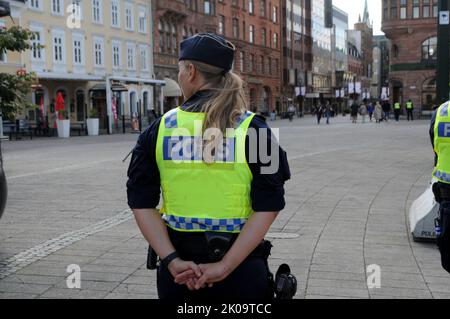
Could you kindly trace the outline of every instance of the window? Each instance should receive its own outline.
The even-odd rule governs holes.
[[[158,21],[159,40],[159,48],[160,53],[164,52],[164,26],[162,21]]]
[[[134,29],[134,21],[133,8],[133,4],[131,3],[126,3],[125,13],[126,21],[126,30],[131,31],[135,30]]]
[[[104,42],[102,38],[94,38],[94,65],[97,67],[104,67]]]
[[[396,0],[391,0],[390,15],[390,19],[397,19],[397,7],[398,1]]]
[[[240,71],[241,73],[244,72],[245,59],[245,55],[244,52],[241,51],[239,54],[240,67]]]
[[[273,6],[272,17],[273,22],[276,23],[278,22],[278,8],[275,6]]]
[[[173,40],[172,46],[172,50],[174,54],[177,54],[178,45],[177,34],[177,30],[175,25],[173,23],[172,25],[172,42]]]
[[[43,0],[30,0],[29,4],[30,8],[41,11],[43,10]]]
[[[219,28],[218,33],[222,35],[225,35],[225,17],[222,15],[220,15],[219,18]]]
[[[80,18],[78,19],[83,20],[83,14],[81,0],[70,0],[69,2],[72,9],[72,14]]]
[[[146,47],[145,46],[141,46],[140,49],[140,67],[141,71],[148,71],[148,51]]]
[[[128,70],[135,70],[135,48],[134,44],[128,44],[127,47],[127,66]]]
[[[430,9],[429,2],[428,4],[423,6],[423,18],[430,18]],[[425,4],[425,1],[424,2]]]
[[[204,14],[207,15],[215,15],[215,1],[213,0],[205,0],[204,3]]]
[[[74,65],[84,65],[84,36],[80,34],[74,34],[73,37],[73,61]]]
[[[61,33],[53,35],[53,59],[55,63],[63,63],[64,61],[64,56],[63,52],[64,48],[64,37]]]
[[[7,62],[6,57],[6,53],[4,52],[0,52],[0,63],[5,63]]]
[[[254,54],[250,54],[249,67],[249,72],[253,72],[254,70],[255,61],[255,57]]]
[[[265,69],[264,56],[261,55],[260,58],[260,68],[261,74],[264,74],[265,73]]]
[[[169,23],[166,23],[165,26],[166,42],[166,46],[167,52],[169,52],[170,54],[172,42],[171,39],[172,38],[171,33],[171,29],[172,29]]]
[[[260,43],[264,46],[267,46],[266,29],[264,27],[261,32],[261,39],[262,43]]]
[[[271,74],[272,76],[273,71],[272,73],[272,59],[269,57],[267,61],[268,72],[270,76]]]
[[[437,37],[433,37],[426,40],[422,43],[422,60],[432,61],[436,61],[437,59]]]
[[[254,31],[255,33],[254,27],[255,26],[251,25],[249,27],[249,41],[250,43],[254,43]]]
[[[275,49],[278,49],[278,35],[279,34],[275,33],[273,35],[273,44]]]
[[[254,14],[254,0],[249,0],[248,5],[248,10],[250,14]]]
[[[262,17],[266,17],[266,1],[264,0],[260,0],[260,16]]]
[[[438,5],[433,5],[433,16],[434,18],[438,17]]]
[[[407,19],[407,0],[400,0],[400,19]]]
[[[394,58],[398,58],[399,54],[399,50],[398,46],[394,44],[392,47],[392,54]]]
[[[52,0],[51,3],[51,10],[52,14],[61,15],[63,15],[63,6],[64,8],[63,0]]]
[[[92,0],[92,18],[94,23],[103,23],[102,10],[102,0]]]
[[[143,33],[147,33],[147,8],[142,6],[140,6],[139,9],[139,26],[138,28],[139,32]]]
[[[235,38],[239,38],[239,20],[237,18],[233,18],[233,37]]]
[[[43,49],[38,47],[41,45],[42,45],[42,37],[41,32],[32,30],[36,33],[32,39],[32,60],[39,61],[43,60]]]
[[[116,40],[114,40],[112,46],[113,64],[113,68],[116,69],[120,69],[121,67],[121,45],[120,41]]]
[[[111,3],[111,22],[112,26],[116,27],[120,27],[120,17],[119,13],[120,9],[120,5],[118,0],[112,0]]]
[[[420,18],[420,13],[419,0],[413,0],[413,13],[412,15],[414,19],[416,19]]]

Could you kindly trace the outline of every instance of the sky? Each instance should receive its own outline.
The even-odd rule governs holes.
[[[348,13],[349,19],[349,29],[353,28],[354,23],[358,22],[359,15],[363,16],[365,0],[333,0],[333,5],[344,11]],[[381,6],[382,0],[367,0],[368,3],[370,19],[373,20],[374,35],[378,35],[383,34],[381,30],[381,13],[382,15]]]

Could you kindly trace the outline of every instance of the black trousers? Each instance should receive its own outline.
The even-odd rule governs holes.
[[[200,290],[191,292],[185,285],[176,284],[173,277],[166,267],[159,266],[157,273],[157,285],[158,295],[161,300],[199,302],[206,301],[243,300],[269,300],[273,297],[271,285],[269,278],[269,271],[267,260],[263,257],[256,257],[250,256],[232,273],[223,281],[214,284],[212,288],[204,288]],[[204,264],[211,263],[206,250],[206,241],[203,234],[181,234],[175,231],[169,230],[169,235],[173,244],[183,260],[189,261],[193,261],[198,264]]]
[[[407,119],[408,121],[411,120],[413,121],[414,119],[413,114],[413,110],[407,110]]]
[[[441,260],[442,266],[446,271],[450,273],[450,185],[439,182],[433,185],[433,190],[435,194],[436,200],[440,203],[439,218],[439,224],[441,228],[441,234],[437,238],[437,242],[441,256]]]
[[[395,120],[398,121],[399,121],[400,114],[400,110],[394,110]]]

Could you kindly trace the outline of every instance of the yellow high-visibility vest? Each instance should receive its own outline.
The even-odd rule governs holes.
[[[246,159],[245,149],[246,137],[249,126],[255,114],[248,112],[239,118],[237,128],[232,132],[227,131],[224,136],[223,147],[217,147],[214,164],[206,164],[203,159],[203,125],[205,118],[205,113],[187,112],[179,108],[164,114],[159,129],[156,150],[156,159],[160,174],[163,199],[163,205],[161,211],[163,218],[169,227],[177,231],[186,232],[202,232],[209,231],[239,233],[253,212],[250,194],[253,177]]]
[[[438,107],[434,129],[434,149],[438,157],[438,161],[436,166],[433,172],[433,176],[441,182],[450,184],[450,118],[449,114],[450,108],[449,101]]]

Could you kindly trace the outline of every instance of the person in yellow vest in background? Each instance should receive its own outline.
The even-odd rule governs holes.
[[[400,117],[401,107],[401,103],[399,102],[395,102],[394,105],[394,111],[395,119],[398,123]]]
[[[433,172],[433,178],[437,180],[433,185],[433,190],[436,200],[440,205],[439,215],[436,221],[436,233],[438,246],[441,254],[441,260],[443,268],[450,273],[450,102],[446,102],[439,107],[433,115],[430,130],[430,137],[436,155],[435,164],[435,168]]]
[[[185,99],[183,105],[170,111],[157,120],[141,135],[135,148],[128,172],[127,192],[129,205],[133,212],[140,230],[152,249],[159,257],[159,266],[154,266],[157,270],[157,288],[159,298],[165,300],[194,301],[238,299],[253,300],[273,298],[272,280],[268,265],[271,244],[263,239],[279,213],[285,207],[284,183],[291,177],[287,157],[263,118],[248,111],[242,79],[231,71],[235,52],[234,45],[219,35],[204,33],[195,35],[182,41],[180,47],[178,80]],[[272,169],[260,156],[261,142],[269,148],[270,162],[278,164]],[[162,208],[157,209],[162,189]]]
[[[409,121],[414,121],[413,112],[414,108],[413,104],[411,100],[408,100],[407,104],[406,102],[407,119]]]

